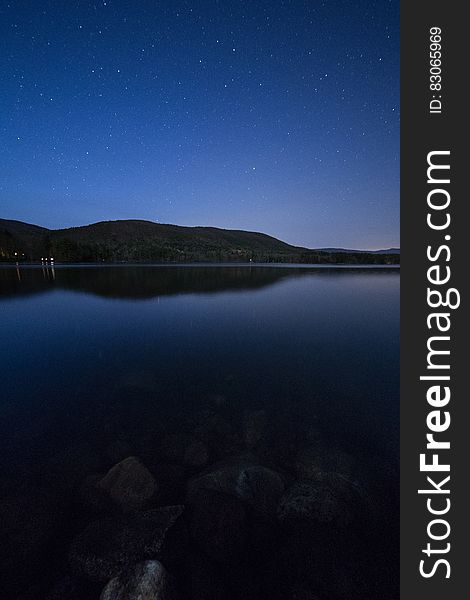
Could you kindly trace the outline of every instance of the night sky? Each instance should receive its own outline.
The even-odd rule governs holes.
[[[137,218],[183,225],[202,225],[262,231],[292,243],[312,247],[336,246],[366,249],[399,246],[399,0],[264,1],[254,0],[157,1],[145,0],[27,0],[0,4],[0,216],[55,228],[80,225],[102,220]]]

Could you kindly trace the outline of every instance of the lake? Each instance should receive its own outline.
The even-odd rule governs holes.
[[[0,553],[9,592],[16,598],[99,598],[102,587],[122,568],[157,555],[175,580],[183,599],[337,599],[398,597],[399,321],[399,268],[340,268],[286,265],[75,266],[0,268],[0,299],[2,398],[0,425],[2,460],[0,511],[7,541]],[[162,519],[161,506],[185,506],[182,514],[170,522],[162,548],[133,546],[119,551],[119,566],[96,532],[106,522],[106,544],[120,526],[134,532],[143,516]],[[122,460],[119,473],[105,474]],[[90,542],[90,523],[96,535]]]

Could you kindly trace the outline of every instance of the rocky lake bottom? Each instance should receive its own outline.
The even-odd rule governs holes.
[[[389,528],[391,482],[397,481],[396,465],[379,463],[373,467],[369,457],[364,461],[339,447],[332,447],[316,427],[278,431],[287,421],[273,422],[264,409],[233,415],[220,398],[199,412],[180,420],[155,422],[135,400],[131,406],[115,406],[102,422],[89,425],[102,431],[99,445],[85,439],[49,461],[42,472],[31,473],[30,479],[3,481],[1,490],[2,517],[7,523],[7,545],[2,545],[2,566],[7,568],[13,597],[58,599],[113,598],[206,599],[286,598],[299,599],[387,597],[380,589],[391,584],[386,579],[393,556],[393,540],[382,538],[382,529]],[[147,591],[139,597],[139,584]]]

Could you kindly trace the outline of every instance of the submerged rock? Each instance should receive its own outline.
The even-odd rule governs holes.
[[[190,502],[195,493],[202,489],[218,491],[235,497],[251,506],[254,510],[263,515],[268,516],[275,514],[279,500],[285,488],[284,481],[278,473],[268,468],[259,465],[242,462],[234,464],[230,463],[223,464],[211,471],[199,476],[190,481],[188,485],[188,498]]]
[[[153,476],[143,464],[136,457],[128,457],[111,468],[105,476],[98,482],[97,486],[102,489],[107,491],[112,499],[118,504],[123,507],[128,508],[140,509],[153,497],[157,489],[157,485]]]
[[[295,462],[295,470],[299,480],[308,479],[316,479],[323,473],[339,473],[348,478],[352,476],[355,466],[355,460],[351,455],[338,448],[324,448],[315,446],[302,449],[297,455]]]
[[[191,535],[198,545],[209,557],[218,562],[227,562],[238,558],[242,551],[246,540],[247,534],[246,512],[243,503],[235,497],[213,490],[202,489],[193,494],[192,503],[191,526],[190,524]]]
[[[366,494],[356,483],[337,473],[326,473],[321,475],[315,480],[298,481],[291,487],[287,491],[281,499],[278,509],[278,517],[281,522],[287,523],[295,521],[301,521],[322,524],[330,524],[342,527],[352,522],[367,506],[368,500]]]
[[[286,522],[293,520],[298,520],[317,521],[321,523],[329,523],[333,521],[341,523],[348,522],[350,518],[349,507],[344,503],[341,500],[330,486],[317,482],[304,481],[295,483],[286,493],[281,499],[278,510],[278,516],[281,521]]]
[[[159,561],[153,560],[149,560],[135,565],[133,569],[113,579],[106,585],[101,594],[100,600],[171,600],[175,598],[174,590],[167,572],[165,568]]]
[[[92,522],[73,540],[69,553],[69,561],[73,571],[77,574],[92,581],[106,581],[120,574],[122,570],[140,561],[150,558],[155,558],[162,549],[166,534],[169,529],[183,512],[183,506],[170,506],[141,513],[130,513],[106,518]]]

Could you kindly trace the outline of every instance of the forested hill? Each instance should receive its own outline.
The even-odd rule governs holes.
[[[399,264],[399,254],[380,254],[375,252],[335,251],[314,250],[290,245],[263,233],[205,227],[187,227],[163,224],[140,220],[106,221],[84,226],[66,229],[52,230],[18,221],[0,219],[0,260],[5,262],[18,261],[32,262],[40,261],[42,257],[53,257],[56,262],[246,262],[298,263],[355,264]]]

